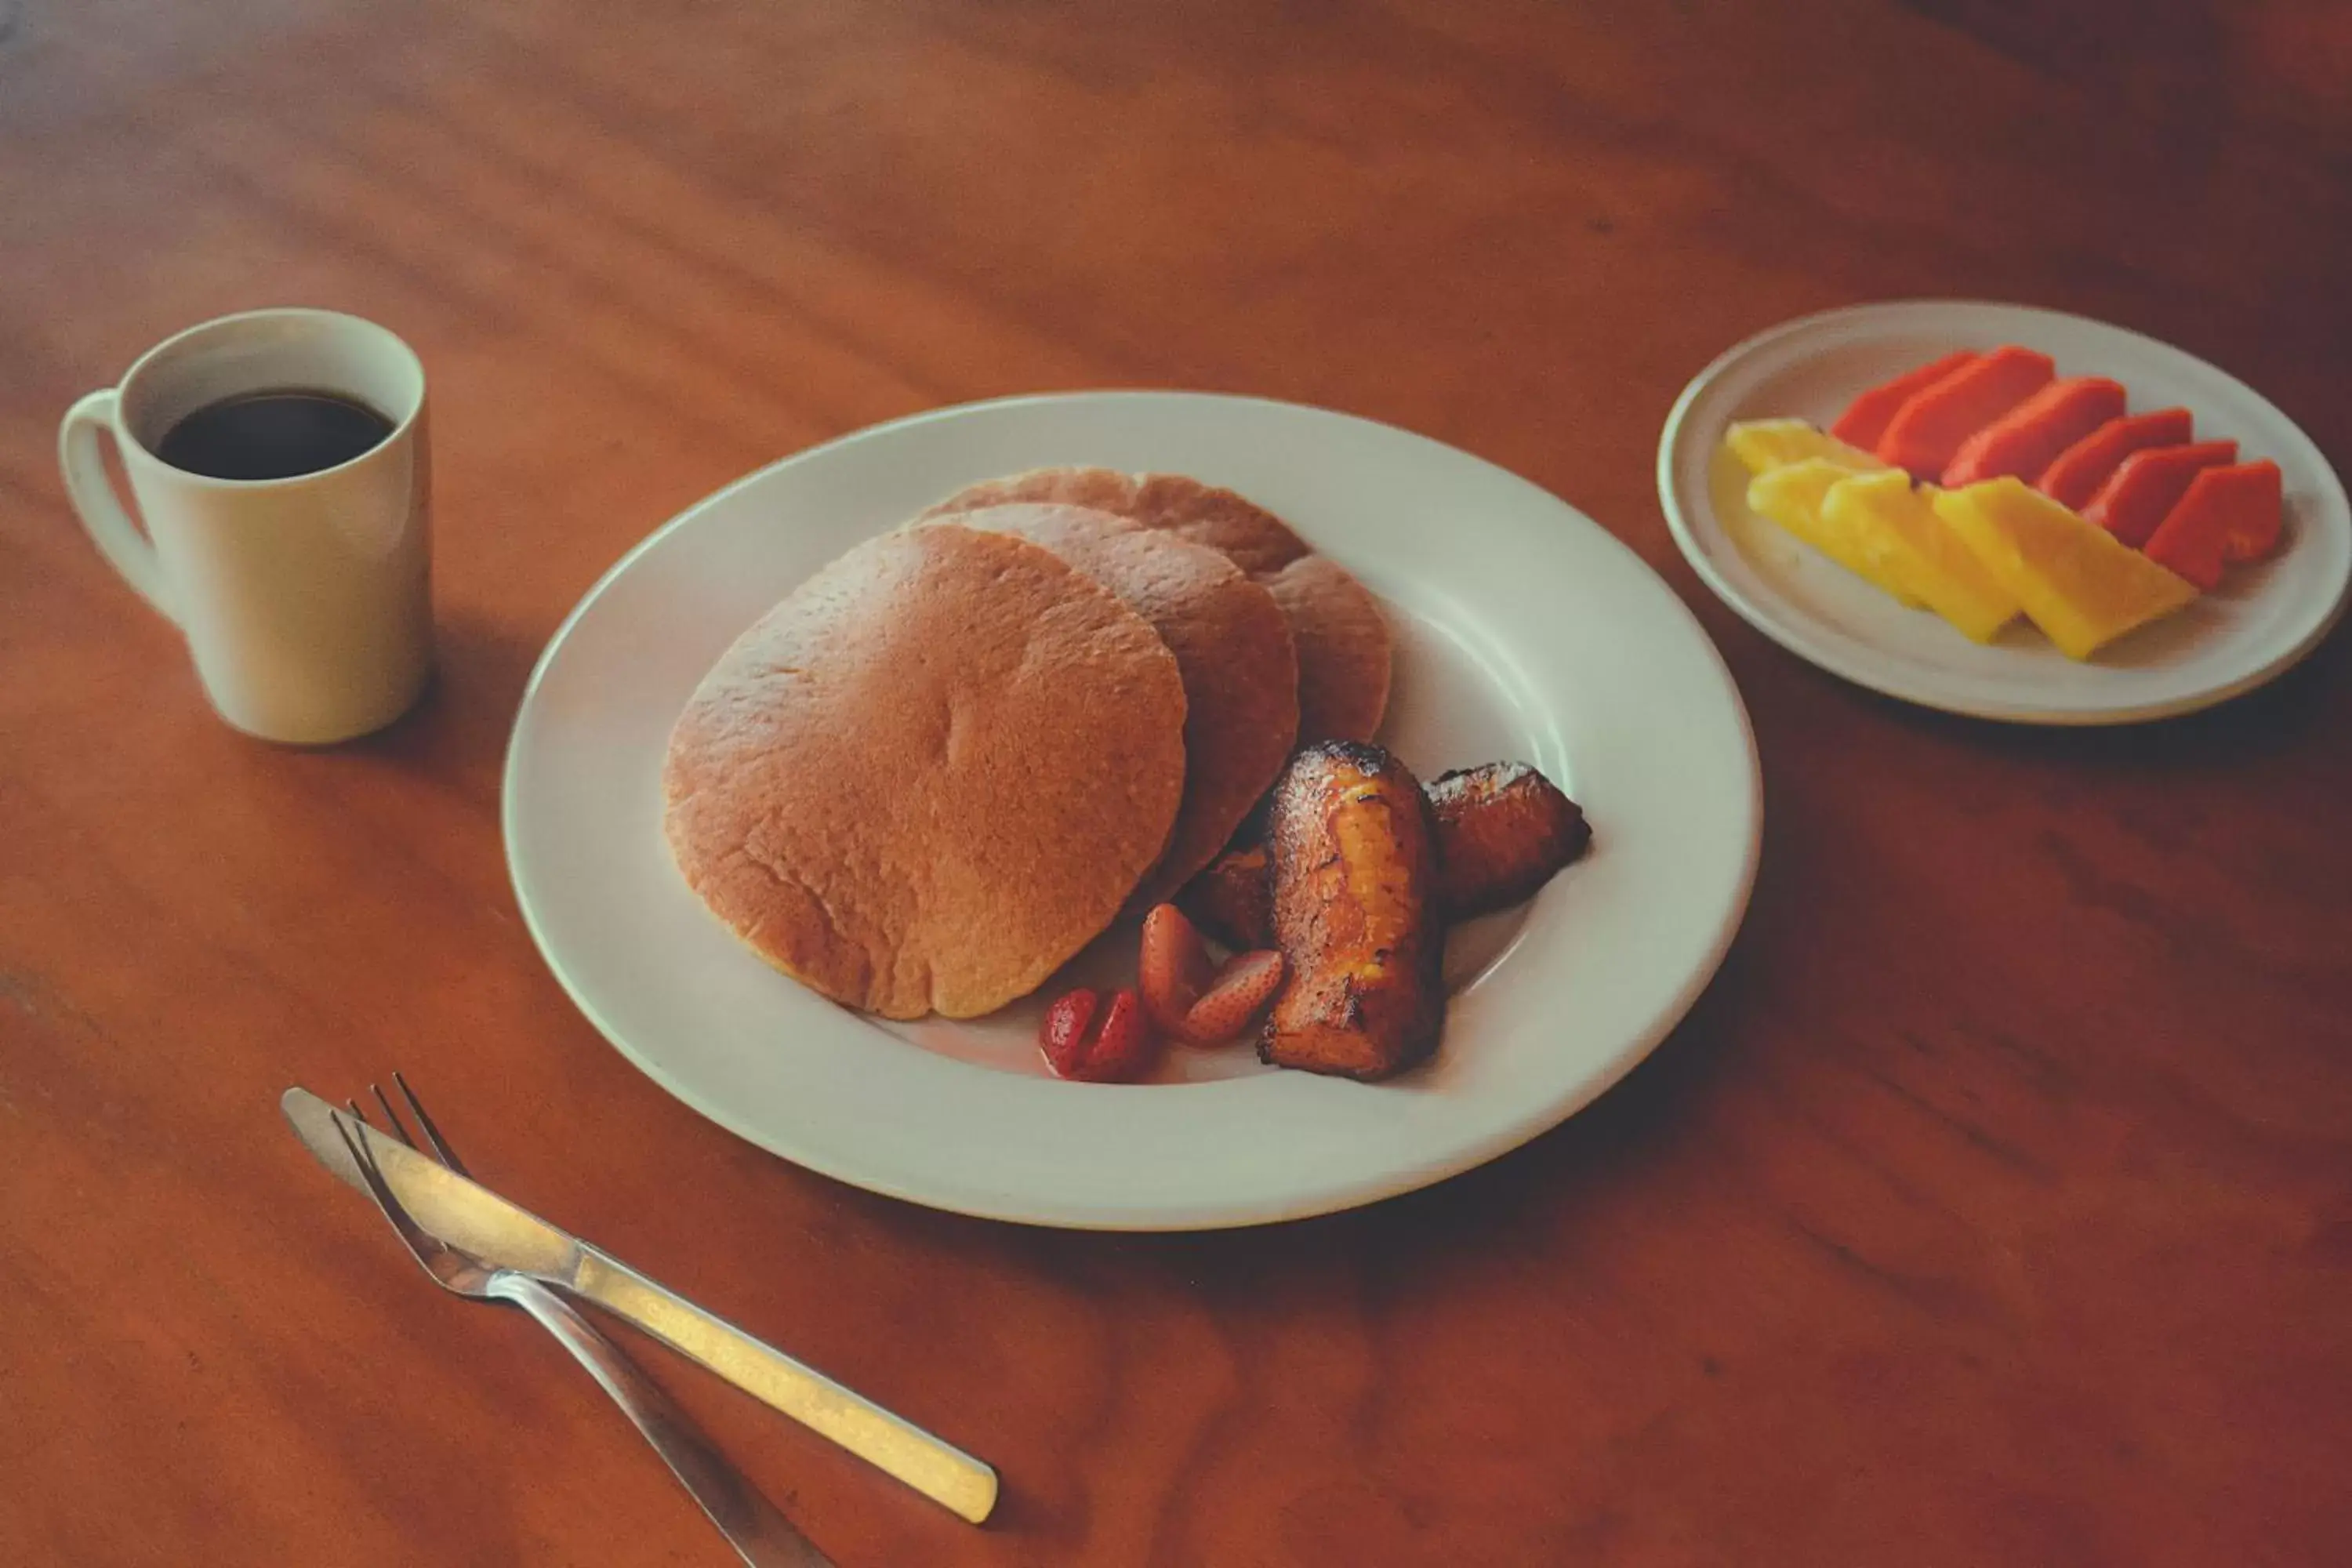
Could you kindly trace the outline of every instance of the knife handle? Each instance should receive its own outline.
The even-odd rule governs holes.
[[[992,1467],[835,1383],[781,1351],[676,1294],[584,1242],[574,1277],[560,1281],[579,1295],[623,1319],[741,1389],[974,1523],[987,1519],[998,1496],[998,1479]]]
[[[738,1471],[691,1421],[625,1353],[556,1292],[530,1276],[500,1270],[493,1275],[489,1291],[523,1307],[586,1368],[628,1416],[750,1568],[834,1568],[834,1563]]]

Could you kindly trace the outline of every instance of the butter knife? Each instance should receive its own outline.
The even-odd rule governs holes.
[[[881,1407],[483,1186],[392,1141],[378,1139],[372,1143],[382,1175],[419,1226],[481,1260],[554,1285],[619,1317],[973,1523],[986,1520],[996,1500],[999,1481],[992,1467]],[[280,1108],[305,1147],[337,1178],[364,1194],[365,1183],[333,1123],[334,1106],[299,1087],[284,1093]]]

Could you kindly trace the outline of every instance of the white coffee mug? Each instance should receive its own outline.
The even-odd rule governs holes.
[[[66,415],[59,433],[59,461],[73,507],[106,557],[138,593],[183,629],[209,701],[236,728],[274,742],[313,744],[342,740],[384,727],[414,703],[427,677],[431,656],[425,385],[420,360],[398,336],[371,321],[329,310],[278,308],[227,316],[185,330],[142,354],[115,389],[89,394]],[[320,391],[367,405],[394,426],[380,443],[341,465],[284,479],[225,480],[174,468],[157,455],[166,433],[185,416],[227,398],[268,391]],[[111,431],[146,531],[143,535],[114,495],[98,446],[100,430]]]

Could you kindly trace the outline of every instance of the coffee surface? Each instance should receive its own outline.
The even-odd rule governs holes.
[[[187,472],[219,479],[264,481],[317,472],[350,461],[380,445],[393,432],[394,423],[367,405],[332,394],[311,390],[270,390],[240,395],[205,405],[182,417],[169,428],[155,450],[163,462]]]

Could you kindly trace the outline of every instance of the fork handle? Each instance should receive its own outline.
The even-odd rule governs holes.
[[[489,1291],[524,1308],[583,1366],[628,1416],[746,1563],[754,1568],[835,1568],[834,1564],[721,1454],[687,1415],[605,1335],[547,1286],[522,1276],[500,1273],[490,1281]]]

